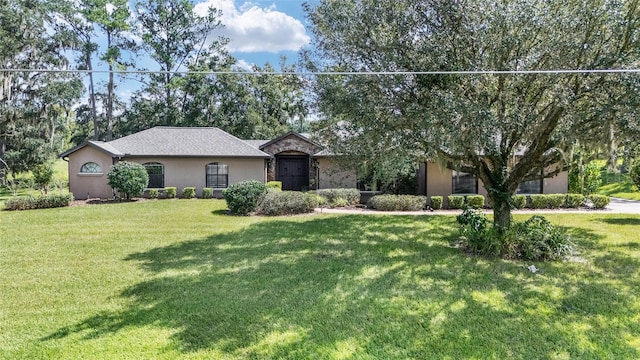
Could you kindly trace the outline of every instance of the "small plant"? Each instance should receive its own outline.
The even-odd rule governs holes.
[[[450,195],[447,197],[448,203],[448,207],[451,209],[461,209],[464,205],[464,196],[454,195]]]
[[[564,194],[549,194],[545,196],[547,207],[548,208],[553,209],[557,209],[565,206],[566,200],[566,195]]]
[[[431,196],[430,199],[431,208],[435,209],[433,210],[438,210],[442,209],[443,201],[443,197],[441,196]]]
[[[570,254],[573,250],[574,246],[566,232],[562,229],[553,225],[545,218],[539,215],[535,215],[526,221],[521,223],[514,224],[505,237],[506,241],[504,257],[535,261],[548,261],[559,260]]]
[[[5,203],[5,210],[24,210],[39,209],[63,207],[69,206],[73,199],[73,195],[70,193],[64,193],[60,194],[56,194],[40,195],[35,197],[31,196],[15,197],[8,199]]]
[[[466,208],[463,212],[455,218],[460,225],[460,246],[467,251],[476,254],[488,256],[500,256],[502,249],[502,243],[500,238],[493,229],[488,229],[488,219],[480,210],[476,209]]]
[[[268,181],[266,184],[267,188],[269,189],[273,189],[277,191],[282,191],[282,182],[280,181]]]
[[[211,188],[203,188],[202,191],[202,198],[205,199],[212,199],[213,197],[213,189]]]
[[[578,208],[582,206],[585,200],[585,196],[581,194],[567,194],[566,201],[566,207],[569,208]]]
[[[148,174],[144,166],[133,162],[122,161],[112,166],[108,174],[108,185],[124,195],[126,199],[136,196],[140,196],[143,192],[148,183]]]
[[[480,209],[484,207],[485,201],[485,197],[482,195],[470,195],[466,197],[466,205],[474,209]]]
[[[177,188],[175,187],[165,187],[164,190],[165,198],[170,199],[176,198],[177,194]]]
[[[329,204],[330,207],[333,208],[338,208],[345,207],[349,206],[349,202],[346,199],[339,197],[337,198],[336,198],[331,202]]]
[[[267,190],[267,188],[265,184],[259,181],[253,180],[246,181],[243,181],[232,185],[223,191],[223,195],[227,203],[227,206],[231,214],[240,215],[247,215],[256,210],[257,203],[260,198]]]
[[[633,185],[635,186],[636,190],[640,191],[640,159],[636,159],[633,163],[633,164],[629,172],[629,178]]]
[[[340,203],[347,203],[343,206],[351,205],[355,205],[359,204],[360,200],[360,192],[358,189],[342,188],[337,188],[333,189],[321,189],[316,191],[317,194],[326,198],[329,205]],[[344,200],[337,200],[342,199]]]
[[[605,195],[592,194],[588,196],[588,198],[592,204],[593,209],[603,209],[608,205],[610,201],[609,197]]]
[[[527,199],[526,195],[514,195],[513,197],[512,195],[513,205],[514,205],[516,209],[522,209],[526,206],[527,200]]]
[[[313,212],[318,205],[318,196],[314,194],[288,191],[281,191],[270,189],[265,193],[263,194],[258,202],[256,209],[257,214],[269,216],[277,216],[297,214],[308,213]]]
[[[547,204],[546,195],[542,194],[532,194],[531,196],[530,194],[531,204],[531,208],[536,209],[543,209],[547,208]]]
[[[415,211],[424,210],[426,203],[426,196],[400,195],[376,195],[369,200],[368,205],[370,207],[380,211]]]
[[[151,199],[157,199],[159,195],[159,193],[158,189],[149,189],[148,193],[148,197]]]
[[[195,187],[184,187],[182,191],[182,198],[185,199],[190,199],[195,198],[196,194]]]
[[[36,166],[33,170],[32,168],[33,179],[35,183],[39,190],[46,194],[49,190],[49,186],[53,179],[54,172],[53,168],[50,163],[46,163]]]

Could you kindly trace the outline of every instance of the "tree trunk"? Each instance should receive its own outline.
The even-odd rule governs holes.
[[[608,125],[607,150],[608,154],[606,167],[609,172],[618,173],[617,156],[617,147],[615,135],[615,130],[614,126],[613,121],[610,121]]]
[[[497,196],[492,198],[494,219],[494,226],[498,231],[501,234],[505,233],[510,227],[511,223],[511,206],[509,202],[502,196]]]
[[[109,69],[109,75],[107,97],[106,112],[107,126],[105,140],[107,141],[111,141],[113,136],[113,99],[114,83],[113,64],[115,60],[110,58],[108,59]],[[107,31],[107,48],[110,49],[111,45],[111,33]]]
[[[89,74],[89,98],[91,110],[91,115],[94,128],[94,133],[93,140],[99,140],[99,127],[98,123],[97,114],[96,98],[95,91],[92,65],[91,58],[91,54],[87,52],[85,60],[87,68],[89,71],[88,76]]]
[[[4,161],[5,145],[4,141],[3,140],[1,136],[0,139],[0,185],[6,185],[6,174],[8,170],[7,165]]]

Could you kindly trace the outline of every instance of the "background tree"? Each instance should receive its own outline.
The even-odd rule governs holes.
[[[585,2],[574,0],[551,2],[539,0],[505,2],[501,1],[401,0],[390,3],[371,0],[327,1],[305,5],[317,52],[304,54],[310,70],[410,72],[408,74],[318,77],[316,88],[318,109],[325,117],[320,125],[325,134],[332,134],[332,143],[351,142],[373,135],[390,152],[402,148],[437,159],[448,167],[475,175],[484,183],[494,210],[494,225],[502,232],[510,226],[511,197],[521,182],[544,175],[550,176],[564,169],[561,161],[582,127],[599,127],[601,114],[626,113],[632,100],[609,96],[612,92],[623,93],[635,85],[633,74],[537,74],[433,75],[411,73],[429,70],[527,70],[636,68],[639,60],[638,1],[606,1]]]

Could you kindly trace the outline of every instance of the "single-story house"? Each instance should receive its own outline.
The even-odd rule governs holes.
[[[97,198],[110,198],[115,195],[108,183],[107,174],[111,166],[120,161],[132,161],[144,165],[149,174],[149,188],[177,187],[179,197],[184,187],[195,187],[197,196],[201,196],[203,187],[213,188],[215,197],[222,197],[222,190],[233,184],[244,180],[281,181],[284,190],[295,190],[337,188],[354,188],[358,187],[356,170],[346,170],[335,161],[336,157],[307,135],[291,132],[270,140],[242,140],[215,127],[165,127],[159,126],[108,142],[89,141],[63,153],[61,157],[68,161],[70,190],[76,199]],[[445,197],[451,194],[488,194],[481,182],[471,175],[439,167],[435,162],[428,162],[421,165],[418,171],[418,186],[417,193],[429,196],[439,195]],[[519,189],[520,193],[566,193],[568,188],[568,173],[564,171],[552,178],[542,179],[523,183]]]

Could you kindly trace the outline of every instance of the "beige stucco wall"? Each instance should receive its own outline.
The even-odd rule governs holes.
[[[108,183],[107,175],[112,165],[112,158],[108,155],[90,146],[87,146],[75,152],[69,156],[68,162],[69,184],[70,191],[76,199],[99,198],[109,198],[113,196],[112,190]],[[102,173],[96,174],[80,174],[80,170],[83,164],[88,162],[96,162],[102,169]]]
[[[356,188],[357,184],[357,176],[355,170],[342,169],[339,165],[335,163],[329,158],[318,158],[319,184],[318,189],[337,188]]]
[[[553,177],[544,179],[543,186],[543,193],[549,194],[564,193],[568,193],[568,172],[564,171]]]
[[[229,177],[229,185],[246,180],[257,180],[262,182],[266,182],[265,160],[261,158],[249,158],[245,159],[239,158],[137,158],[129,158],[124,160],[135,162],[142,164],[149,162],[156,162],[164,165],[164,179],[165,187],[173,186],[177,188],[178,196],[181,196],[183,187],[196,187],[196,196],[200,197],[206,184],[206,165],[213,162],[224,163],[228,165]]]

